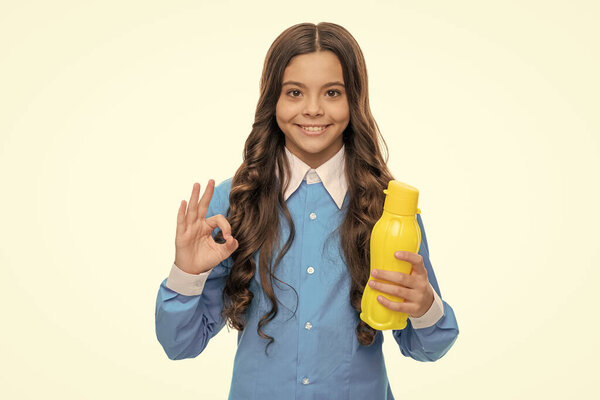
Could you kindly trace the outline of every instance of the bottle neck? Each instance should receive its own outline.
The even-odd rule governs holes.
[[[393,214],[401,216],[414,216],[421,213],[421,210],[417,206],[416,202],[410,202],[390,201],[390,197],[386,195],[386,199],[384,205],[384,211]]]

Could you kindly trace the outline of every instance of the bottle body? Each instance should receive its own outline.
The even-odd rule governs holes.
[[[420,212],[414,201],[414,212],[407,215],[401,215],[388,211],[384,208],[381,218],[377,221],[372,230],[370,241],[370,270],[376,269],[400,272],[410,274],[412,270],[412,266],[409,262],[397,259],[393,253],[399,250],[417,253],[421,242],[421,232],[415,214]],[[367,281],[361,302],[361,311],[360,318],[373,328],[379,330],[387,330],[391,329],[398,330],[406,327],[408,314],[388,309],[378,301],[377,297],[381,295],[395,302],[404,302],[403,298],[397,297],[371,288]],[[384,280],[373,278],[370,273],[369,281],[374,280],[386,283],[391,283]],[[386,192],[386,206],[390,194]],[[394,207],[386,207],[390,210]]]

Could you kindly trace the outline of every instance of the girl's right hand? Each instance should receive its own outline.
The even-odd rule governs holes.
[[[238,247],[238,241],[231,234],[230,224],[221,213],[205,219],[210,201],[214,192],[215,181],[210,179],[206,189],[198,204],[198,200],[200,189],[200,184],[194,183],[188,209],[186,214],[186,201],[182,200],[177,217],[177,224],[175,244],[176,248],[175,265],[185,272],[192,274],[198,274],[208,271],[230,256]],[[211,234],[216,227],[220,228],[226,241],[222,244],[216,243]]]

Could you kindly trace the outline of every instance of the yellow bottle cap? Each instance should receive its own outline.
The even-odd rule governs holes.
[[[390,180],[388,184],[388,188],[382,191],[387,195],[384,204],[384,210],[391,213],[399,215],[414,215],[422,211],[417,207],[418,203],[419,191],[414,187],[396,180]]]

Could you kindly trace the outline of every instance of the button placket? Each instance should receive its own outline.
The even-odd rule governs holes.
[[[300,322],[299,327],[301,331],[303,327],[305,335],[300,334],[299,339],[299,349],[303,349],[298,353],[298,358],[300,362],[298,370],[298,376],[302,385],[308,385],[312,383],[310,378],[303,374],[312,370],[312,363],[314,359],[312,352],[316,345],[315,341],[318,339],[312,331],[313,324],[308,320],[315,316],[311,305],[307,304],[305,308],[300,312]],[[316,270],[315,263],[319,265],[314,253],[314,242],[308,246],[303,246],[303,253],[300,261],[304,266],[306,275],[302,279],[301,290],[305,293],[310,293],[318,288],[318,282],[314,276]],[[318,203],[312,198],[318,188],[317,185],[308,185],[311,186],[307,194],[305,213],[308,214],[308,221],[303,224],[303,235],[310,238],[320,233],[319,224],[316,220],[317,218],[317,212],[314,208],[311,212],[310,208],[315,207]],[[301,320],[305,320],[303,325]],[[306,243],[310,243],[307,239]]]

